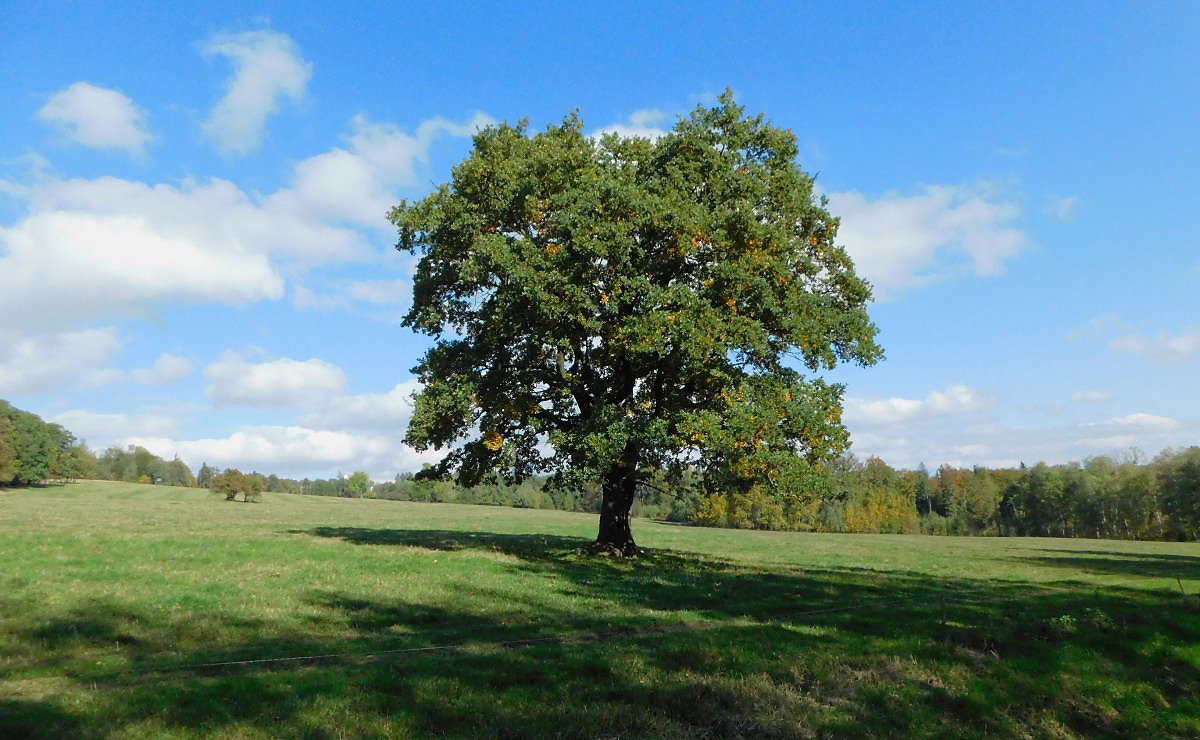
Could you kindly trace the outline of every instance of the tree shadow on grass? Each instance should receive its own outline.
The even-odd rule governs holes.
[[[342,540],[353,544],[402,546],[450,552],[468,549],[491,549],[528,560],[539,561],[556,560],[563,550],[583,549],[593,541],[586,538],[536,534],[505,534],[456,530],[421,529],[414,530],[382,529],[359,527],[322,527],[304,530],[290,530],[289,534],[300,534]]]
[[[12,699],[0,698],[0,733],[9,738],[74,737],[82,735],[84,726],[82,719],[48,701],[33,699],[12,698]]]
[[[346,527],[309,529],[302,534],[360,544],[452,551],[489,549],[514,558],[505,566],[563,583],[568,600],[512,599],[512,594],[480,584],[445,583],[445,599],[430,604],[398,594],[370,595],[318,588],[302,595],[308,620],[289,628],[217,612],[190,615],[201,625],[231,624],[226,633],[190,628],[115,600],[79,604],[18,634],[22,651],[49,654],[54,662],[0,674],[17,680],[44,674],[87,694],[87,702],[28,695],[0,700],[0,735],[217,734],[539,737],[791,737],[809,735],[1042,735],[1063,729],[1083,735],[1180,735],[1196,728],[1191,710],[1200,702],[1200,671],[1171,646],[1200,643],[1200,612],[1158,593],[1130,590],[1046,591],[1020,584],[852,569],[768,569],[683,552],[653,551],[634,561],[584,555],[582,538],[433,530],[386,530]],[[1146,695],[1158,713],[1120,712],[1082,686],[1097,678]],[[109,659],[96,667],[97,652]]]
[[[1094,550],[1083,551],[1057,550],[1045,550],[1040,552],[1065,553],[1061,555],[1037,555],[1013,558],[1017,561],[1048,567],[1067,569],[1090,574],[1127,576],[1132,579],[1141,578],[1179,578],[1185,580],[1200,580],[1200,554],[1194,556],[1152,553],[1117,552]]]

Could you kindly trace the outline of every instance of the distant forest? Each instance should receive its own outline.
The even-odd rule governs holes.
[[[1200,537],[1200,446],[1164,451],[1150,461],[1094,456],[1081,462],[1005,469],[940,467],[935,471],[894,469],[875,456],[862,461],[848,454],[828,465],[822,489],[806,500],[782,501],[765,493],[735,494],[702,492],[697,485],[642,487],[633,509],[633,515],[704,526],[797,531],[962,535],[1076,537],[1191,541]],[[448,481],[417,480],[409,473],[388,482],[372,484],[363,472],[329,479],[297,479],[214,468],[204,463],[196,474],[180,459],[165,460],[140,447],[110,448],[96,455],[64,428],[0,401],[0,486],[30,485],[55,480],[98,479],[176,486],[200,486],[251,502],[261,492],[375,498],[405,501],[459,503],[596,512],[601,499],[598,485],[578,490],[555,489],[539,476],[515,486],[498,482],[466,489]]]

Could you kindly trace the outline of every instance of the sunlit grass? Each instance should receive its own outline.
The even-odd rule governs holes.
[[[699,529],[638,520],[634,534],[649,554],[633,561],[592,557],[583,548],[595,533],[595,517],[571,513],[271,495],[260,504],[229,503],[204,492],[111,482],[0,492],[0,735],[359,735],[773,736],[820,734],[1063,735],[1200,735],[1200,548],[1196,544],[795,534]],[[203,664],[332,655],[321,659],[214,666]]]

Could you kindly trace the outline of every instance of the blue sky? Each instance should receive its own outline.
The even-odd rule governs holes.
[[[1097,4],[633,4],[387,4],[350,10],[331,4],[207,3],[185,12],[159,4],[15,2],[0,13],[0,397],[68,427],[95,448],[136,443],[186,461],[313,477],[364,469],[381,480],[431,459],[402,446],[414,365],[427,345],[397,322],[407,306],[412,259],[396,252],[384,212],[401,197],[422,197],[469,151],[471,131],[492,121],[528,118],[537,130],[578,109],[589,128],[653,136],[690,109],[732,86],[741,104],[798,134],[802,160],[842,220],[841,239],[877,290],[874,315],[889,359],[871,369],[839,368],[831,377],[847,384],[846,418],[858,456],[877,454],[897,466],[1055,462],[1200,443],[1200,238],[1200,43],[1200,7],[1185,3],[1114,7]]]

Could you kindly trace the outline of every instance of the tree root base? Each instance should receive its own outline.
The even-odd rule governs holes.
[[[610,543],[604,543],[597,541],[588,546],[588,550],[592,555],[605,557],[634,558],[644,554],[644,551],[638,548],[635,543],[631,541],[620,546]]]

